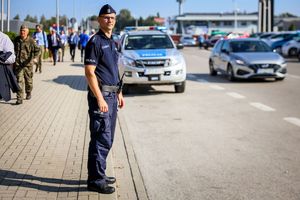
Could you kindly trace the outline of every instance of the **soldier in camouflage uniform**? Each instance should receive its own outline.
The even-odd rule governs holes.
[[[24,93],[24,83],[25,85],[26,98],[28,101],[31,97],[31,93],[33,86],[33,66],[34,62],[39,54],[39,48],[36,43],[28,34],[29,34],[29,30],[27,26],[23,24],[20,28],[20,36],[17,36],[14,41],[15,52],[16,56],[16,61],[14,67],[14,71],[16,75],[19,86],[20,85],[21,89],[17,94],[17,100],[16,105],[21,104],[23,103]]]

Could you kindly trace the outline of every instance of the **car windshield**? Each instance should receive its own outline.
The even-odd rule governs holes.
[[[261,41],[232,41],[231,43],[230,41],[230,45],[232,52],[270,52],[272,51],[270,47],[265,43]]]
[[[128,50],[147,49],[167,49],[174,48],[173,44],[170,39],[167,35],[133,35],[127,37],[125,43],[125,49]]]

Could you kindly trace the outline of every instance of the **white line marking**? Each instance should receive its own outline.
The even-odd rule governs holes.
[[[288,76],[296,79],[300,79],[300,76],[295,75],[287,74]]]
[[[257,107],[256,108],[261,110],[264,111],[270,112],[275,111],[275,109],[263,104],[257,102],[253,102],[249,104],[253,106],[253,107]]]
[[[208,83],[208,81],[204,79],[197,79],[198,82],[204,83]]]
[[[298,118],[291,117],[288,117],[284,118],[284,120],[290,123],[300,127],[300,119]]]
[[[234,98],[239,99],[243,99],[246,97],[244,96],[234,92],[227,92],[226,94]]]
[[[212,89],[219,90],[224,90],[226,89],[222,87],[217,85],[212,85],[210,86]]]

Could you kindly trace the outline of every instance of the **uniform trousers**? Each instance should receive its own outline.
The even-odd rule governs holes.
[[[101,185],[106,183],[105,179],[106,177],[105,171],[106,169],[106,159],[109,152],[112,146],[114,138],[115,130],[117,115],[117,93],[113,92],[102,92],[103,97],[108,105],[108,112],[100,112],[97,102],[97,100],[89,90],[88,96],[88,100],[90,123],[90,139],[88,157],[88,184],[92,184]]]
[[[24,85],[25,87],[25,92],[30,94],[33,88],[33,66],[22,67],[18,66],[17,66],[14,71],[16,75],[17,81],[21,89],[17,92],[17,99],[19,100],[23,100],[24,96]]]

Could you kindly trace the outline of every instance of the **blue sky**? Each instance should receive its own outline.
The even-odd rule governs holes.
[[[161,17],[173,16],[178,14],[178,5],[175,0],[59,0],[60,15],[67,15],[69,18],[74,16],[78,19],[84,18],[93,15],[97,15],[101,6],[107,3],[111,4],[117,12],[125,8],[131,11],[131,14],[136,17],[145,17],[159,13]],[[224,12],[233,11],[235,1],[237,8],[241,11],[253,12],[257,11],[258,5],[258,0],[186,0],[183,5],[183,12]],[[56,0],[11,0],[11,19],[18,13],[23,20],[27,14],[40,18],[43,13],[48,18],[56,15]],[[284,12],[288,12],[300,16],[300,0],[275,0],[275,14],[279,14]]]

